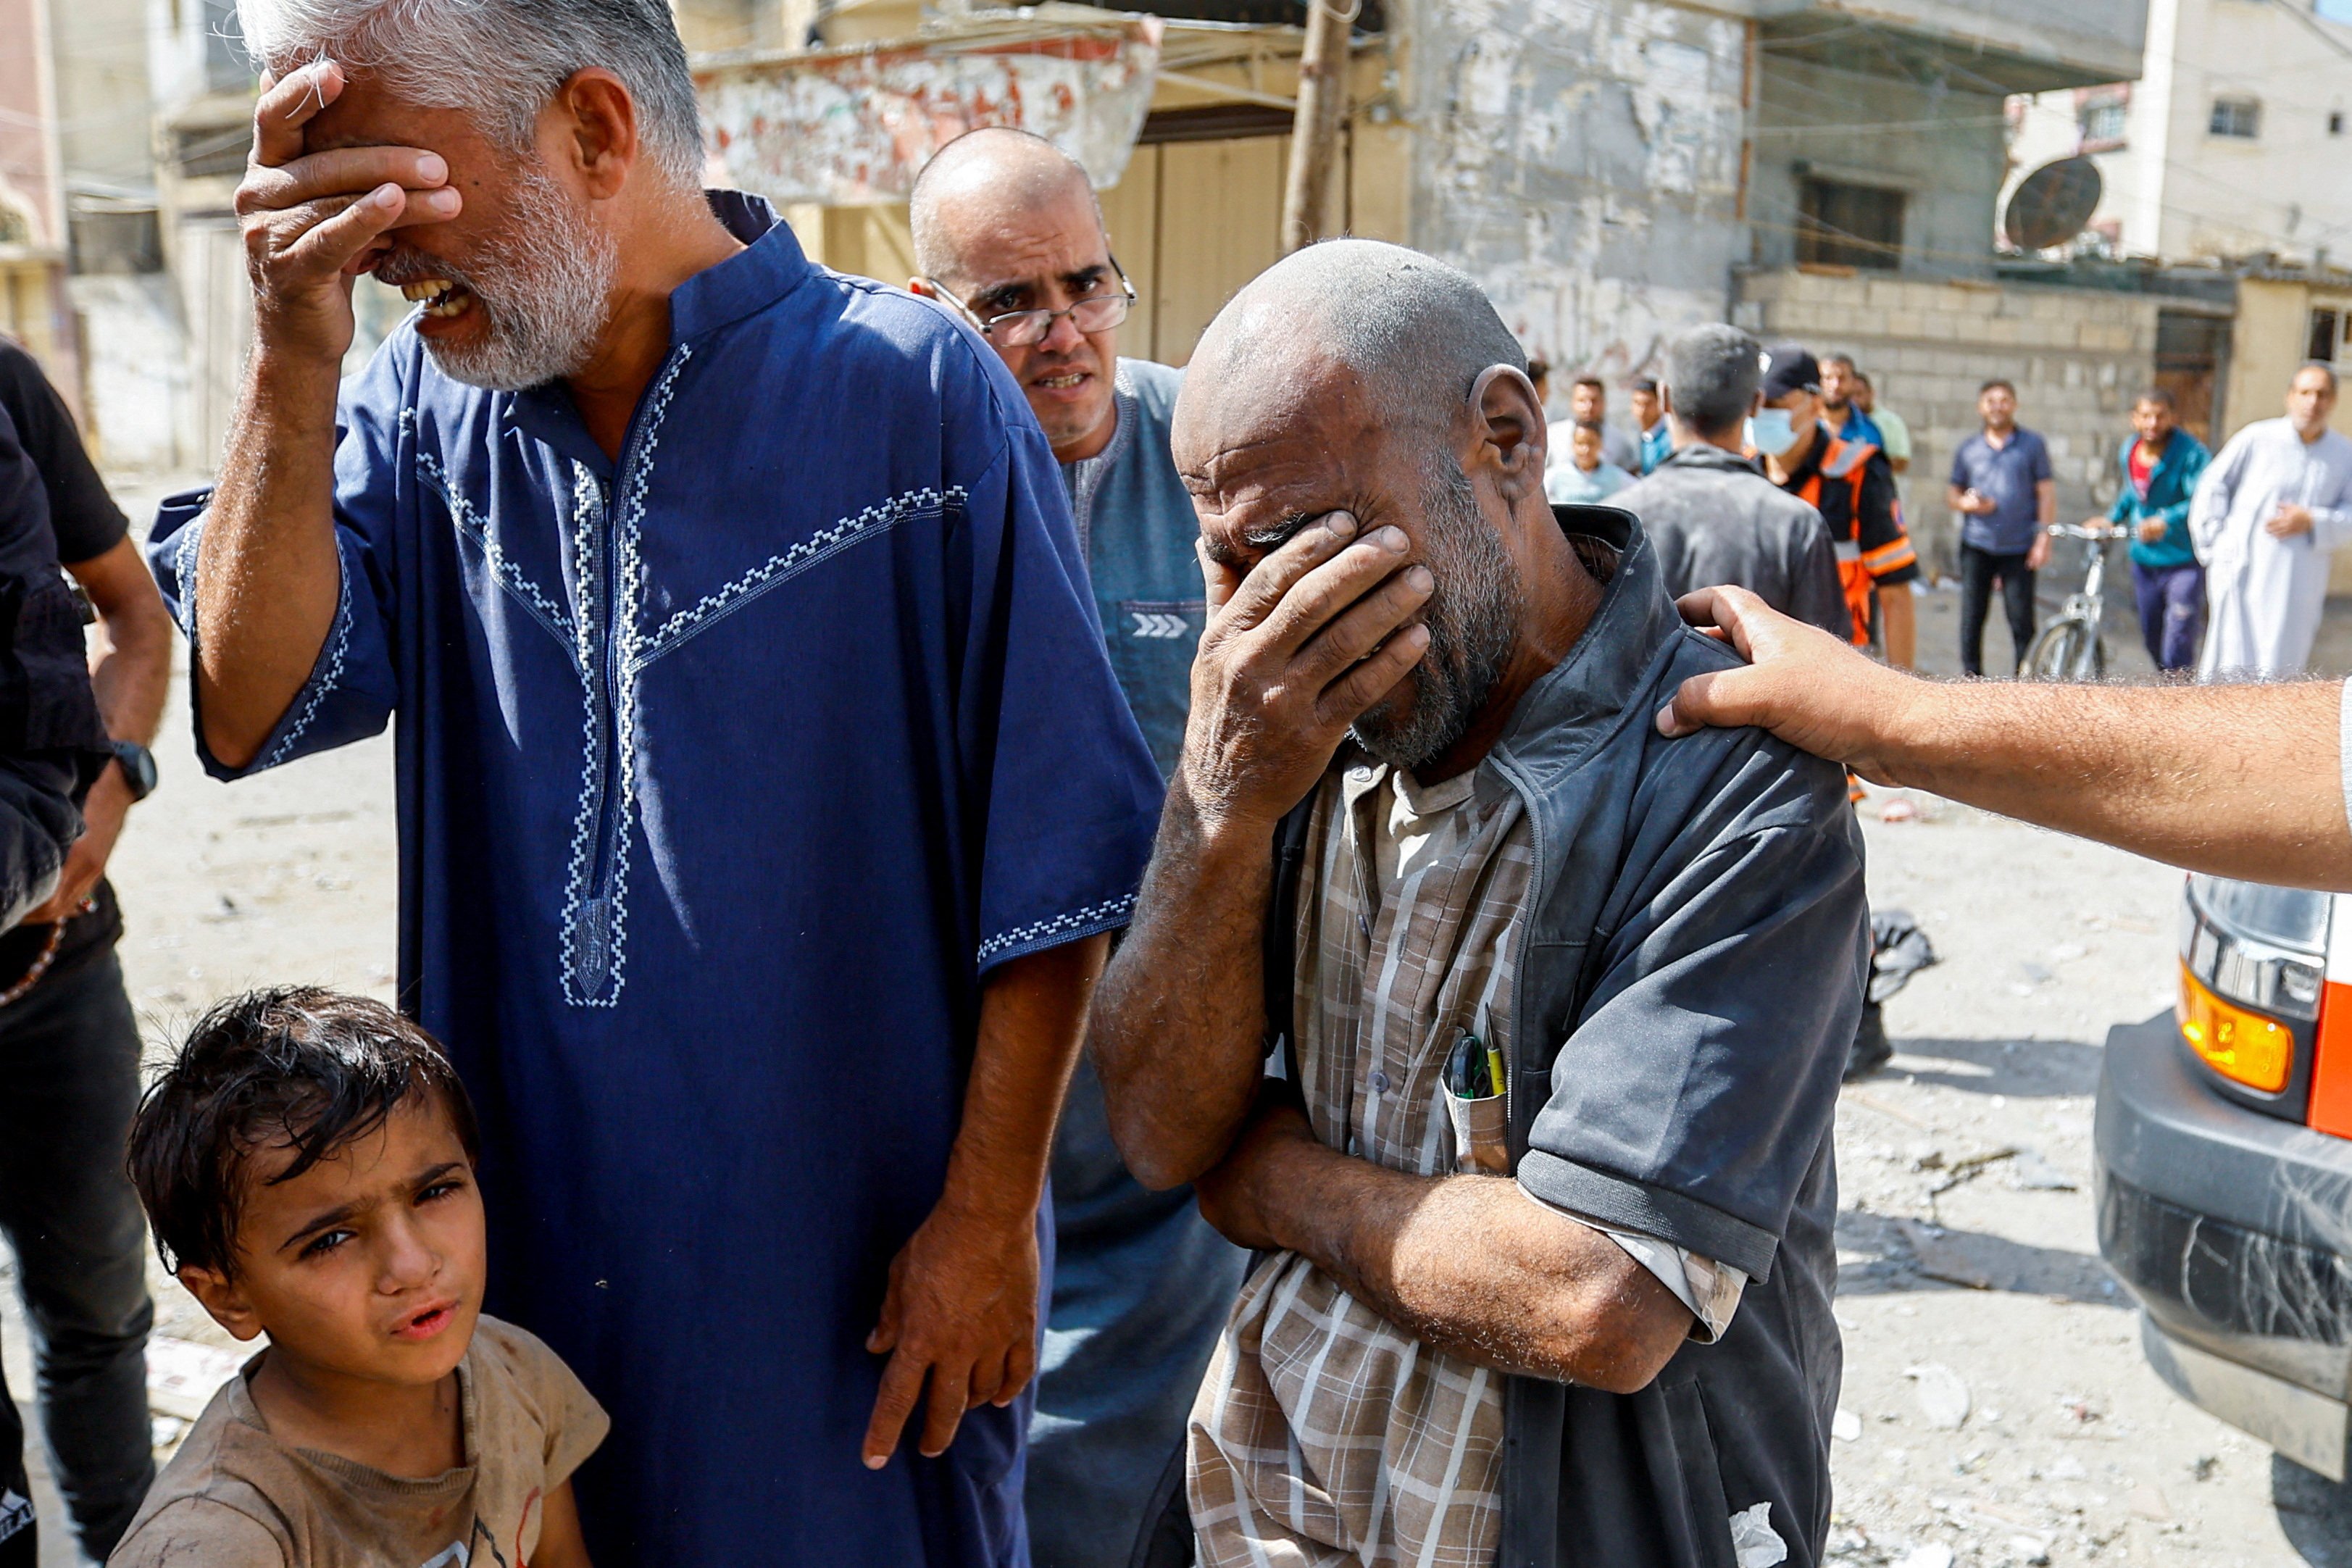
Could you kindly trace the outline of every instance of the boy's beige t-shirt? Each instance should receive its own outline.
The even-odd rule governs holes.
[[[459,1368],[466,1465],[425,1479],[394,1477],[336,1456],[282,1444],[269,1433],[247,1387],[259,1355],[214,1396],[108,1562],[112,1568],[519,1568],[538,1547],[544,1494],[563,1483],[607,1435],[609,1417],[568,1367],[534,1335],[485,1315]]]

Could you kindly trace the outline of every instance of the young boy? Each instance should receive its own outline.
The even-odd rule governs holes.
[[[474,1181],[477,1128],[467,1096],[436,1044],[417,1026],[380,1003],[305,987],[252,994],[219,1005],[196,1026],[177,1060],[147,1094],[131,1132],[129,1164],[167,1265],[230,1334],[270,1342],[214,1397],[109,1561],[114,1568],[587,1568],[569,1476],[606,1435],[607,1416],[560,1360],[534,1336],[479,1313],[485,1270],[484,1210]]]
[[[1581,418],[1571,426],[1570,436],[1570,461],[1552,463],[1546,475],[1547,499],[1554,504],[1591,504],[1601,502],[1633,482],[1632,474],[1604,458],[1605,429],[1598,420]]]

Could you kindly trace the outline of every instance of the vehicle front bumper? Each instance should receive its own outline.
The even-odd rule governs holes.
[[[2232,1103],[2210,1087],[2180,1041],[2170,1012],[2147,1023],[2111,1029],[2104,1057],[2095,1121],[2095,1189],[2101,1251],[2144,1310],[2143,1339],[2151,1365],[2182,1397],[2261,1438],[2297,1463],[2338,1481],[2347,1479],[2347,1389],[2352,1389],[2352,1142]]]

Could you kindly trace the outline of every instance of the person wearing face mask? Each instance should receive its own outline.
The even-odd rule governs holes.
[[[1842,440],[1822,421],[1821,373],[1816,358],[1800,344],[1781,343],[1763,351],[1763,405],[1750,420],[1750,441],[1773,483],[1819,510],[1834,542],[1840,579],[1853,618],[1852,642],[1866,646],[1875,618],[1887,661],[1900,668],[1914,666],[1916,622],[1908,585],[1919,576],[1916,556],[1903,523],[1894,476],[1885,456],[1872,442]]]
[[[1738,327],[1710,322],[1675,337],[1666,352],[1668,379],[1662,398],[1678,445],[1654,472],[1610,500],[1641,519],[1657,559],[1664,588],[1673,596],[1727,583],[1752,591],[1771,607],[1843,637],[1852,636],[1853,617],[1843,593],[1832,537],[1818,510],[1760,475],[1743,449],[1748,419],[1760,405],[1761,350],[1754,338]]]

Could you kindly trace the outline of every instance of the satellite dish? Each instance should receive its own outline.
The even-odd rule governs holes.
[[[2028,176],[2011,196],[2002,226],[2009,239],[2023,250],[2034,251],[2062,245],[2083,232],[2096,208],[2103,191],[2103,180],[2092,158],[2078,155],[2049,163]]]

